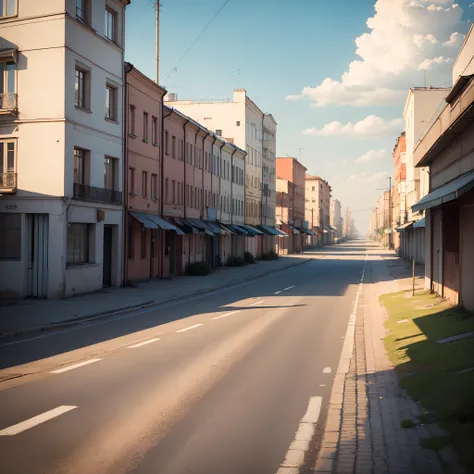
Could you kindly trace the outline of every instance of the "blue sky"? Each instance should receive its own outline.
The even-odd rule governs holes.
[[[366,231],[369,212],[357,210],[375,207],[378,189],[388,184],[385,176],[393,175],[391,153],[398,132],[404,128],[397,122],[375,128],[367,122],[373,132],[365,135],[335,126],[321,134],[321,129],[330,122],[355,123],[373,115],[387,121],[400,118],[408,86],[423,85],[425,68],[430,85],[449,85],[449,61],[456,56],[461,40],[453,37],[452,45],[442,46],[452,32],[467,32],[467,21],[474,16],[474,7],[467,6],[473,1],[459,0],[459,8],[452,8],[452,0],[416,0],[419,4],[416,10],[408,6],[408,0],[378,0],[378,22],[369,30],[367,20],[375,14],[375,0],[231,0],[179,65],[177,71],[169,75],[183,54],[209,20],[223,4],[224,0],[163,0],[161,10],[160,83],[183,99],[214,99],[231,98],[234,87],[246,88],[248,94],[263,111],[272,113],[278,123],[277,154],[299,157],[310,173],[322,175],[333,186],[333,196],[353,208],[357,226],[362,233]],[[126,59],[151,78],[155,76],[155,28],[153,0],[134,0],[127,10],[127,30]],[[372,37],[366,35],[362,72],[348,81],[341,93],[341,76],[357,58],[355,40],[363,34],[373,32]],[[379,91],[376,100],[363,99],[353,106],[362,87],[370,92],[386,83],[388,88]],[[404,44],[410,61],[393,78],[391,57],[396,65],[404,62],[398,56]],[[419,65],[421,59],[445,58],[426,67]],[[327,78],[338,82],[328,87],[317,87]],[[407,20],[416,19],[416,28],[406,29]],[[368,156],[359,163],[353,161],[368,152]],[[300,100],[284,100],[289,95],[295,95]],[[313,134],[303,134],[304,130],[316,128]],[[403,20],[392,20],[404,15]],[[313,89],[303,91],[307,85]]]

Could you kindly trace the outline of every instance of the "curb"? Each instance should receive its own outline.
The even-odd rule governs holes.
[[[204,294],[228,287],[231,287],[245,281],[257,279],[267,275],[273,274],[308,262],[312,260],[311,257],[300,262],[293,263],[281,268],[274,270],[260,273],[251,277],[244,278],[228,283],[221,284],[208,289],[196,291],[188,294],[170,298],[156,302],[152,300],[138,304],[92,314],[77,317],[51,324],[8,333],[0,333],[0,342],[7,339],[11,339],[15,337],[51,331],[56,329],[69,327],[81,324],[85,322],[99,320],[140,309],[153,307],[187,298],[200,294]]]

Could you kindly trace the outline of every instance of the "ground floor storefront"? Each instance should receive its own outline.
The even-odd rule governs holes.
[[[15,199],[1,200],[0,225],[1,230],[0,245],[0,296],[4,298],[20,299],[25,298],[62,298],[95,291],[107,286],[118,286],[122,285],[123,255],[122,207],[116,205],[82,201],[74,199],[68,202],[58,198],[48,199]]]

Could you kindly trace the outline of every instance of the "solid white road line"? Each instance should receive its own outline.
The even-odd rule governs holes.
[[[332,371],[331,367],[326,367],[323,369],[323,373],[326,374],[330,374]]]
[[[227,317],[235,314],[240,312],[239,310],[237,311],[229,312],[222,315],[217,316],[212,318],[214,320],[215,320]]]
[[[307,410],[300,422],[295,437],[286,454],[285,459],[276,474],[297,474],[304,461],[305,456],[315,432],[317,422],[320,414],[322,402],[322,397],[318,396],[310,397]]]
[[[274,293],[276,295],[281,293],[283,291],[278,291]]]
[[[33,417],[17,424],[11,426],[0,431],[0,436],[10,436],[18,434],[31,428],[63,414],[78,407],[76,406],[71,406],[63,405],[39,415]]]
[[[50,372],[54,374],[59,374],[65,372],[78,368],[97,362],[103,359],[101,358],[95,358],[97,359],[92,359],[79,363],[69,366],[59,369],[52,371]]]
[[[128,349],[138,348],[147,345],[160,340],[160,338],[153,338],[142,342],[131,345],[126,348],[130,348]]]
[[[196,324],[191,326],[175,331],[179,333],[180,333],[188,331],[194,329],[198,327],[203,326],[203,324]]]
[[[295,287],[297,285],[293,285],[293,286],[288,287],[283,290],[285,291],[289,290]]]
[[[264,303],[264,300],[260,300],[262,301],[258,301],[253,303],[247,306],[249,306],[249,307],[258,305],[259,304]]]

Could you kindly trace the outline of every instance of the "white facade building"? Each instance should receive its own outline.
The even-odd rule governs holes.
[[[406,143],[406,201],[408,221],[413,220],[411,208],[420,199],[429,192],[429,176],[427,168],[415,168],[413,161],[413,152],[417,143],[427,126],[433,118],[439,107],[443,104],[444,100],[450,89],[442,88],[430,88],[420,87],[410,89],[406,102],[403,117],[405,121]]]
[[[337,237],[340,238],[342,237],[341,213],[342,209],[341,204],[339,200],[331,200],[330,221],[330,225],[336,228],[337,230]]]
[[[262,173],[263,179],[262,202],[262,224],[271,227],[275,226],[276,191],[276,140],[277,124],[271,114],[265,114],[263,121],[263,166]]]
[[[245,224],[254,225],[262,224],[262,196],[263,186],[262,182],[263,172],[263,138],[264,120],[266,116],[248,96],[244,89],[235,89],[231,100],[210,100],[202,101],[178,100],[176,94],[170,94],[165,98],[167,105],[174,107],[215,133],[231,141],[247,152],[245,164],[245,203],[244,212]],[[274,151],[276,147],[276,122],[268,117],[267,121],[269,129],[274,133],[268,136],[268,150]],[[257,246],[256,239],[247,239],[247,250],[257,256]]]
[[[3,68],[12,69],[11,90],[1,90],[0,141],[11,156],[11,163],[0,169],[0,215],[2,230],[0,241],[0,295],[9,298],[36,297],[58,298],[96,290],[109,285],[119,286],[122,280],[122,167],[123,145],[122,103],[123,97],[123,57],[125,8],[130,0],[58,0],[52,1],[18,0],[3,3],[15,5],[8,15],[0,16],[0,56]]]

